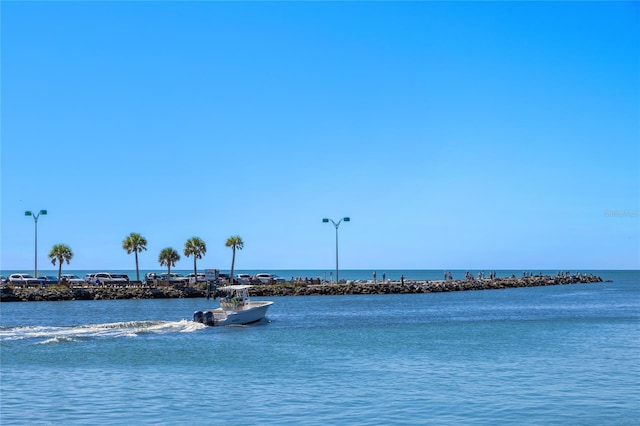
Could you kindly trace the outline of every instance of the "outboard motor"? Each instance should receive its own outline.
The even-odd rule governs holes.
[[[209,311],[206,311],[203,316],[203,323],[209,326],[213,326],[214,324],[214,317],[213,312]]]
[[[193,317],[193,321],[196,322],[203,323],[203,312],[201,311],[195,311]]]

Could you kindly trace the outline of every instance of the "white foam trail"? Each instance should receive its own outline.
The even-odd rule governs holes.
[[[73,342],[81,339],[100,338],[136,337],[143,334],[162,334],[180,332],[194,332],[207,327],[205,325],[186,320],[176,322],[162,321],[139,321],[84,325],[69,327],[47,327],[41,326],[19,327],[0,327],[0,341],[6,341],[30,339],[45,339],[38,343],[48,344],[52,343]]]
[[[43,341],[38,343],[39,344],[52,344],[64,342],[71,342],[76,341],[78,340],[69,337],[65,337],[59,336],[58,337],[54,337]]]

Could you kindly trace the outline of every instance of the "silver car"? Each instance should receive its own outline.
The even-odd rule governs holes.
[[[68,283],[77,284],[84,284],[85,280],[81,278],[74,274],[62,274],[61,277],[63,281],[67,281]]]
[[[238,273],[240,274],[236,274],[236,280],[239,282],[237,283],[246,284],[250,284],[252,279],[250,275],[248,274]]]
[[[101,273],[96,273],[93,277],[92,281],[101,284],[123,284],[127,282],[125,278],[118,274],[113,274],[105,272],[99,272]]]
[[[197,273],[196,278],[197,282],[206,282],[206,278],[204,273]],[[186,276],[189,278],[189,282],[191,282],[193,277],[194,277],[194,273],[190,273]]]
[[[34,277],[29,274],[23,274],[17,273],[15,274],[11,274],[8,278],[8,282],[14,285],[38,285],[42,284],[42,281]]]

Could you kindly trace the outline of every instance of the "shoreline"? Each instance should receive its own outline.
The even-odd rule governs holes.
[[[411,294],[441,292],[486,290],[557,285],[603,283],[602,277],[589,274],[566,276],[532,276],[516,278],[491,278],[456,280],[438,280],[418,281],[414,280],[375,282],[350,282],[343,284],[314,284],[291,282],[263,285],[252,285],[251,297],[331,295],[390,294]],[[49,288],[39,287],[24,288],[5,285],[0,290],[0,302],[59,301],[86,300],[151,299],[184,298],[206,298],[206,292],[204,288],[169,286],[160,286],[150,287],[137,282],[125,286],[78,287],[69,288],[62,285]]]

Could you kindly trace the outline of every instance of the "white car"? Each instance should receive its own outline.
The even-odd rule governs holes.
[[[250,284],[251,280],[251,275],[247,274],[244,274],[240,273],[241,274],[236,274],[236,281],[237,279],[238,283],[245,284]]]
[[[192,278],[195,276],[196,276],[196,281],[199,282],[206,282],[206,278],[204,273],[198,273],[196,274],[198,275],[194,275],[194,273],[191,273],[186,276],[188,277],[190,282],[191,282]]]
[[[85,280],[78,277],[77,275],[73,274],[61,274],[62,280],[65,280],[70,283],[77,284],[84,284]]]
[[[183,274],[175,273],[171,273],[170,282],[171,283],[187,283],[189,280],[189,278],[182,275]],[[167,281],[167,273],[163,273],[159,274],[158,279],[162,281]]]
[[[8,278],[8,282],[15,285],[38,285],[42,283],[41,280],[34,277],[29,274],[22,274],[18,273],[16,274],[11,274]]]
[[[268,273],[259,273],[254,276],[255,281],[256,280],[258,280],[263,283],[266,284],[270,283],[273,277],[273,275]]]
[[[113,274],[105,272],[101,272],[93,275],[92,280],[94,282],[102,284],[123,284],[127,282],[127,279],[122,276],[118,274]]]
[[[264,284],[268,284],[272,282],[278,282],[278,283],[287,281],[285,279],[272,274],[266,273],[259,273],[254,276],[254,279],[259,280]]]

